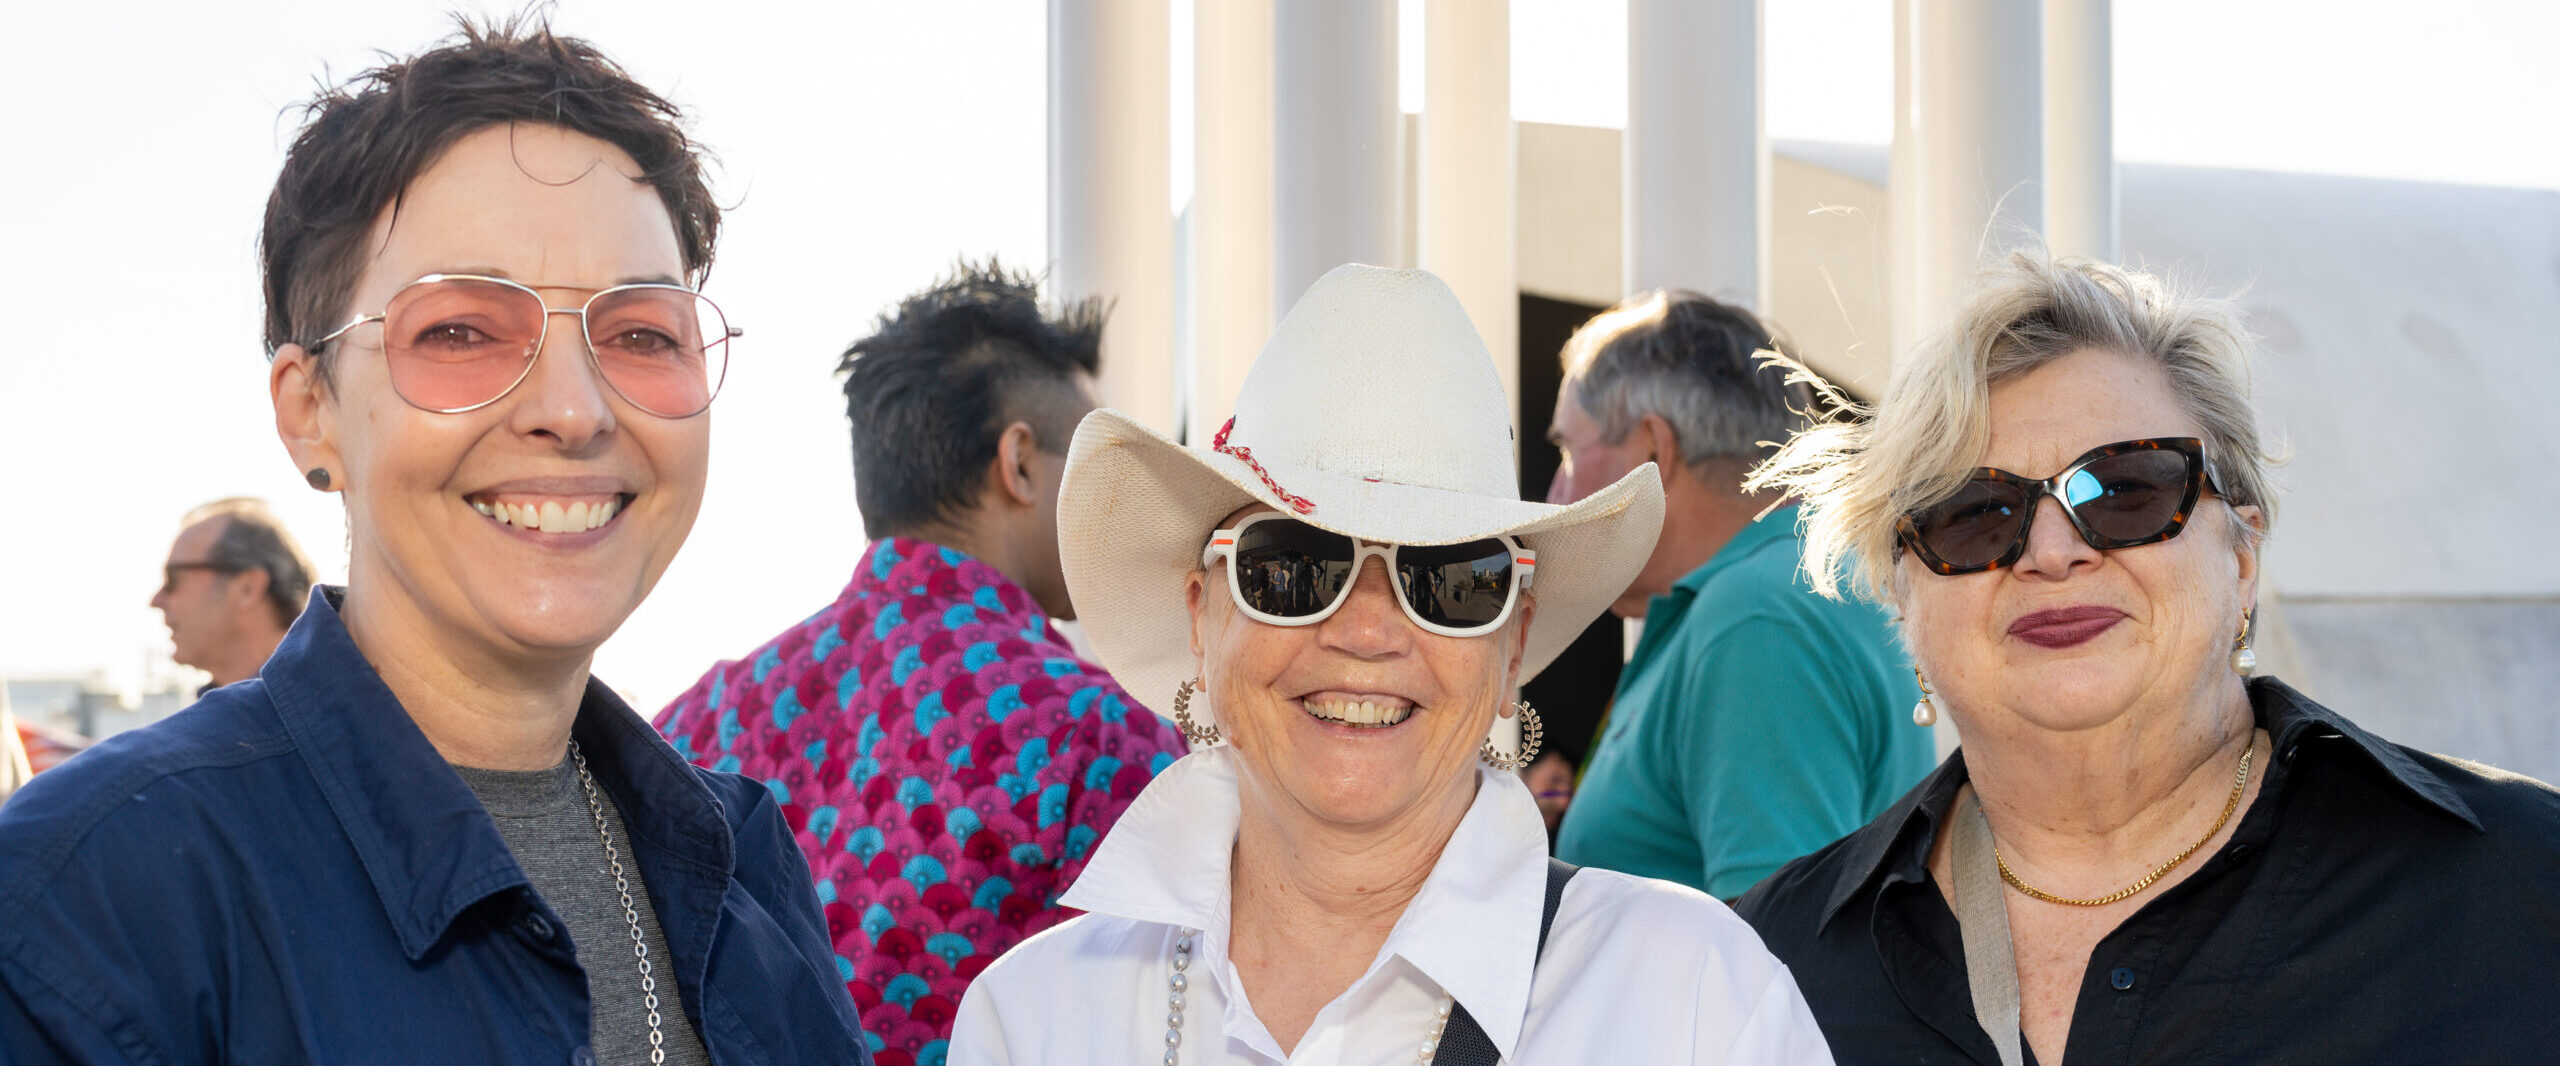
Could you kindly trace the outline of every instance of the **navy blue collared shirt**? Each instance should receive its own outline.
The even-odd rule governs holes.
[[[587,980],[557,916],[538,898],[483,807],[425,738],[350,639],[324,588],[255,680],[223,687],[169,720],[112,738],[29,783],[0,812],[0,1060],[12,1063],[514,1063],[591,1066]],[[809,871],[770,792],[745,778],[692,768],[606,687],[590,680],[572,732],[620,812],[671,954],[658,965],[716,1063],[867,1064],[870,1057],[832,953]],[[627,954],[612,954],[608,979],[638,979]]]

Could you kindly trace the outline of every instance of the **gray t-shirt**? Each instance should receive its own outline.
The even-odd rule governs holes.
[[[590,1041],[597,1062],[611,1066],[650,1063],[647,1014],[628,924],[576,765],[567,759],[550,770],[517,772],[455,767],[462,780],[482,802],[537,893],[563,921],[587,978],[591,1004]],[[709,1066],[708,1056],[685,1014],[665,939],[649,899],[627,833],[612,798],[599,787],[598,795],[627,879],[651,962],[667,1064]]]

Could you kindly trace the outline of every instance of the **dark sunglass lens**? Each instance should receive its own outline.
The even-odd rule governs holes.
[[[1510,596],[1515,564],[1508,546],[1498,539],[1485,539],[1455,545],[1399,548],[1397,572],[1407,600],[1421,617],[1434,624],[1454,628],[1486,626],[1499,617]]]
[[[2089,531],[2111,542],[2149,542],[2175,534],[2192,480],[2189,457],[2174,450],[2141,450],[2098,459],[2071,476],[2062,486],[2063,496]]]
[[[1256,611],[1281,618],[1313,615],[1331,604],[1348,581],[1355,556],[1351,539],[1292,520],[1265,520],[1243,529],[1236,542],[1234,580],[1242,600]]]
[[[1999,560],[2014,545],[2029,514],[2024,504],[2024,492],[2007,482],[1978,478],[1965,484],[1953,497],[1916,515],[1913,521],[1923,546],[1949,567],[1983,568]]]

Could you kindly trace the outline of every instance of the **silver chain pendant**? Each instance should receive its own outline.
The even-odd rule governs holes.
[[[607,857],[625,917],[640,978],[651,1047],[650,1060],[653,1066],[663,1066],[665,1059],[665,1040],[661,1026],[661,1017],[648,948],[627,877],[605,818],[599,790],[577,743],[572,739],[568,746],[587,796],[597,832]]]

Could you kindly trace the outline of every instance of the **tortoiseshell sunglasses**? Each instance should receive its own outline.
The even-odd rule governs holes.
[[[1906,515],[1897,523],[1898,545],[1909,549],[1934,573],[1951,576],[2010,567],[2023,555],[2041,498],[2053,496],[2085,543],[2102,551],[2153,544],[2174,538],[2183,530],[2198,500],[2208,491],[2218,494],[2199,438],[2135,439],[2104,445],[2083,454],[2051,478],[2039,480],[1983,466],[1948,499]]]

